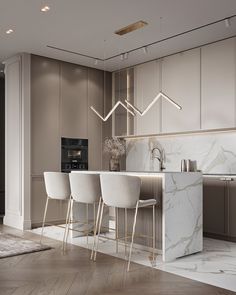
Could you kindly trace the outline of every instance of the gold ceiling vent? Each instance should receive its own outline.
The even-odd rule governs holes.
[[[117,34],[121,36],[131,32],[135,30],[140,29],[147,25],[148,25],[148,23],[144,21],[141,20],[141,21],[136,22],[127,26],[116,31],[115,30],[115,34]]]

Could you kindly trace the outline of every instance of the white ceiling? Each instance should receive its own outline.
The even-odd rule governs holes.
[[[149,48],[149,53],[145,56],[141,50],[129,54],[128,60],[121,61],[120,58],[115,58],[105,63],[100,62],[95,66],[93,60],[73,54],[58,51],[47,47],[47,45],[58,47],[103,59],[132,49],[168,37],[236,14],[236,0],[0,0],[0,62],[19,52],[27,52],[103,69],[114,70],[132,65],[163,56],[228,37],[236,35],[236,18],[231,19],[231,25],[228,29],[222,22],[158,44]],[[116,36],[113,31],[139,20],[147,21],[149,25],[142,29],[123,36]],[[49,5],[51,9],[48,13],[41,13],[40,8],[45,5]],[[6,36],[5,31],[10,28],[15,32]]]

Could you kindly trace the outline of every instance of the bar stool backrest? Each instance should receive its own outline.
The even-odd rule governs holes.
[[[100,183],[99,174],[79,173],[70,173],[69,175],[71,191],[72,198],[77,202],[91,204],[99,201],[99,199],[101,196],[101,188]]]
[[[102,197],[105,204],[109,206],[121,208],[133,208],[135,207],[140,195],[141,179],[135,176],[122,175],[106,174],[101,174],[100,177],[102,193]]]
[[[67,173],[57,172],[44,172],[44,176],[45,186],[48,197],[54,199],[65,200],[70,198],[70,191],[69,176]]]

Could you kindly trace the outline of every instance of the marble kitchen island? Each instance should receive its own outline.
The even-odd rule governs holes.
[[[141,192],[141,198],[155,198],[158,203],[156,211],[156,244],[158,253],[162,253],[162,259],[167,262],[175,260],[177,258],[202,251],[203,247],[202,192],[202,173],[198,172],[132,172],[124,171],[120,172],[98,171],[75,171],[72,173],[94,173],[98,174],[109,173],[124,175],[131,175],[140,177],[142,181]],[[139,210],[136,230],[136,234],[145,234],[151,236],[152,230],[152,211],[148,208],[143,208]],[[118,212],[119,228],[119,236],[123,236],[124,228],[124,210],[120,208]],[[151,246],[151,241],[138,237],[134,243],[147,247]],[[132,222],[134,210],[128,210],[128,232],[131,231]]]

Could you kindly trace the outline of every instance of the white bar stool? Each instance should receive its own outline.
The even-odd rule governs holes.
[[[99,174],[79,173],[70,173],[69,176],[70,185],[71,193],[71,206],[70,213],[72,210],[74,202],[82,203],[87,205],[86,210],[86,220],[83,224],[89,225],[88,214],[88,207],[90,204],[93,205],[94,210],[93,233],[94,237],[96,235],[97,231],[98,222],[101,203],[101,190]],[[67,234],[66,239],[67,241],[70,223],[68,219],[67,226]],[[96,214],[96,204],[98,204],[97,217]],[[86,232],[87,234],[87,245],[88,243],[88,228]],[[75,220],[71,222],[76,222]]]
[[[40,242],[41,244],[43,235],[45,223],[49,200],[63,200],[68,202],[67,211],[67,215],[65,220],[66,224],[68,219],[70,208],[70,196],[71,194],[70,189],[69,176],[67,173],[55,172],[44,172],[44,177],[45,185],[47,196],[46,202],[43,219],[41,235]],[[64,250],[64,245],[66,234],[66,225],[65,228],[63,240],[63,248]]]
[[[135,213],[134,217],[133,226],[130,249],[129,253],[127,271],[129,271],[135,232],[138,209],[142,207],[152,206],[153,212],[153,231],[152,235],[153,245],[153,257],[154,259],[155,243],[155,207],[156,203],[157,203],[155,199],[141,200],[138,198],[140,197],[141,179],[135,176],[105,174],[101,174],[100,176],[102,195],[103,202],[102,203],[100,216],[99,223],[97,240],[96,247],[94,255],[94,261],[96,260],[99,238],[100,234],[103,215],[104,204],[111,207],[127,209],[135,209]]]

